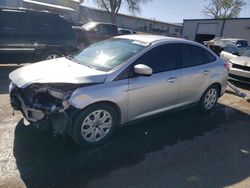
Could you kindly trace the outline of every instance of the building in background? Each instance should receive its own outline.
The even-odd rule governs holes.
[[[85,23],[90,21],[105,22],[111,22],[110,16],[108,12],[99,9],[91,8],[84,6],[79,5],[84,1],[76,0],[0,0],[0,6],[13,7],[15,8],[20,7],[27,8],[40,11],[48,11],[62,15],[70,21],[75,23],[80,22]],[[116,23],[118,27],[144,32],[163,35],[168,36],[179,37],[181,36],[182,26],[181,24],[175,24],[158,21],[151,19],[146,19],[138,17],[121,14],[118,14]]]
[[[159,21],[132,16],[122,14],[118,14],[117,16],[116,23],[118,27],[130,29],[137,31],[145,32],[149,33],[158,34],[169,36],[180,37],[181,35],[182,25],[180,24],[173,24]],[[81,22],[86,23],[90,21],[103,22],[111,22],[110,16],[108,12],[99,9],[86,7],[87,6],[80,6],[80,8]]]
[[[59,14],[63,16],[72,22],[79,22],[80,16],[79,18],[80,1],[78,0],[0,0],[0,6],[12,7],[15,8],[20,7],[27,8],[35,10],[43,11],[48,11]]]
[[[182,37],[191,40],[196,41],[202,43],[203,41],[207,41],[212,39],[216,37],[235,38],[237,38],[246,39],[250,44],[250,18],[233,18],[231,19],[192,19],[184,20],[182,33]]]

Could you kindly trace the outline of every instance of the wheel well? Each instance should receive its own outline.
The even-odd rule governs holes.
[[[81,110],[83,110],[93,105],[102,104],[110,105],[111,106],[116,110],[118,117],[118,122],[120,126],[121,122],[121,111],[118,105],[113,102],[109,101],[98,101],[100,102],[93,103],[89,105],[82,109],[78,109],[75,108],[71,111],[69,115],[70,121],[70,122],[67,128],[69,130],[67,130],[69,134],[70,134],[73,129],[72,130],[73,126],[72,126],[74,123],[76,115],[77,116],[80,114]]]
[[[208,87],[215,86],[219,89],[219,96],[221,96],[221,91],[222,87],[220,83],[215,83],[211,85]]]
[[[99,104],[103,104],[112,106],[116,111],[118,116],[118,121],[120,125],[121,121],[121,110],[119,106],[113,102],[109,101],[98,101],[100,102],[96,102],[91,104],[87,106],[82,109],[83,110],[86,108],[90,107],[90,106]]]
[[[219,96],[221,96],[221,91],[222,87],[220,83],[214,83],[212,84],[208,87],[207,88],[203,93],[200,98],[200,102],[202,98],[202,97],[206,91],[206,90],[212,86],[214,86],[218,88],[219,92]]]

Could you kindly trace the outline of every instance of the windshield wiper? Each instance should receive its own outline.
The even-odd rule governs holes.
[[[67,58],[72,61],[79,64],[83,65],[96,70],[96,68],[95,67],[90,65],[75,58],[72,58],[74,57],[70,55],[65,58]]]

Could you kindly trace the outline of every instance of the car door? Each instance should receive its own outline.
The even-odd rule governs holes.
[[[9,54],[15,53],[16,57],[19,54],[29,53],[34,51],[34,47],[29,39],[30,39],[31,29],[32,31],[31,25],[29,21],[25,12],[26,11],[21,11],[15,10],[11,11],[7,9],[4,9],[0,11],[0,53],[7,54],[11,53]]]
[[[176,104],[179,93],[180,86],[178,64],[178,50],[176,45],[172,44],[165,44],[154,48],[147,52],[134,62],[131,67],[131,71],[133,71],[133,67],[138,64],[143,64],[148,66],[152,68],[153,72],[152,76],[140,76],[134,75],[129,78],[129,85],[128,94],[129,98],[128,107],[128,116],[130,120],[133,120],[139,118],[157,113],[172,108],[178,104]]]
[[[208,86],[209,78],[211,73],[212,73],[213,66],[210,65],[212,64],[206,64],[205,62],[203,48],[200,47],[195,45],[189,44],[181,44],[180,46],[181,58],[181,76],[179,77],[180,81],[180,95],[178,100],[182,106],[183,105],[190,104],[199,101],[202,94],[206,89]]]

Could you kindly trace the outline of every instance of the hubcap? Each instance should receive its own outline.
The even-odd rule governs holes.
[[[55,54],[50,54],[47,58],[47,60],[54,59],[59,57],[59,55]]]
[[[89,142],[96,142],[104,138],[109,133],[112,123],[112,118],[110,114],[110,113],[105,110],[98,110],[89,114],[84,120],[81,127],[81,134],[84,139]]]
[[[209,110],[215,105],[217,98],[217,90],[213,88],[211,89],[207,92],[207,93],[205,97],[204,104],[205,109]]]

